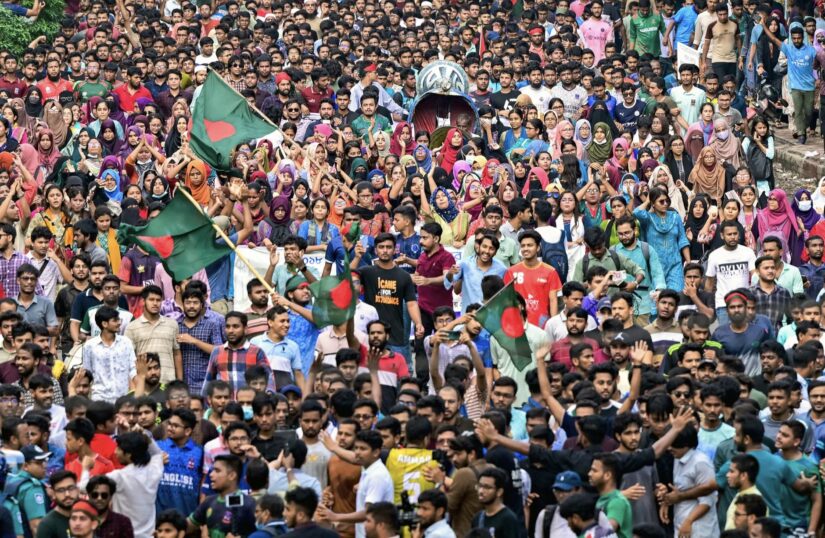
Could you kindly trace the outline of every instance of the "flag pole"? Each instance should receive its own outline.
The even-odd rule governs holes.
[[[251,263],[248,259],[239,252],[236,245],[231,240],[225,232],[216,224],[212,221],[212,227],[233,251],[236,255],[247,267],[250,271],[262,284],[270,294],[277,292],[271,285],[259,272]],[[182,193],[199,211],[203,212],[203,209],[200,205],[185,188],[177,188],[175,193]]]
[[[327,171],[323,170],[313,158],[309,155],[307,151],[295,142],[289,139],[278,125],[277,125],[256,106],[253,104],[248,106],[261,116],[264,121],[268,123],[281,133],[284,141],[291,147],[297,147],[306,159],[317,168],[329,179],[334,182],[337,180]],[[208,71],[214,73],[222,83],[239,97],[246,102],[246,98],[224,80],[222,76],[214,71],[211,67],[207,66]],[[276,150],[281,152],[282,158],[286,159],[288,158],[280,144]]]

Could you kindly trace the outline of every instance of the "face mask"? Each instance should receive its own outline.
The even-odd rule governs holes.
[[[251,405],[244,405],[243,407],[242,405],[243,413],[243,417],[245,421],[250,421],[253,417],[253,409]]]
[[[727,130],[724,131],[716,133],[716,138],[717,138],[723,141],[728,139],[730,132]]]
[[[798,204],[798,208],[802,211],[809,211],[812,207],[812,201],[810,200],[805,200],[803,201],[799,201]]]

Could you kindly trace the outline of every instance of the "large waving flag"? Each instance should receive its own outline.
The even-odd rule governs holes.
[[[146,251],[158,256],[169,274],[178,281],[188,278],[201,269],[232,252],[229,246],[216,244],[216,234],[212,222],[203,211],[191,202],[179,192],[160,213],[143,226],[121,225],[118,230],[118,243],[123,244],[136,244]]]
[[[210,71],[195,104],[192,116],[192,126],[190,138],[190,147],[197,156],[218,170],[228,170],[231,166],[231,152],[238,144],[269,135],[277,129],[254,112],[243,97],[233,90],[219,75]]]
[[[475,317],[481,324],[507,352],[516,367],[521,371],[533,362],[531,349],[526,336],[525,323],[514,287],[514,281],[512,281],[495,295],[475,313]]]

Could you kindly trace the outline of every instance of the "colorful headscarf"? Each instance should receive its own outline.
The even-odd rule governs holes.
[[[455,162],[452,169],[452,175],[453,179],[452,186],[456,192],[460,192],[462,189],[462,180],[459,176],[459,173],[462,172],[468,173],[472,172],[472,168],[470,164],[466,161],[461,160]]]
[[[806,189],[798,189],[795,193],[791,204],[795,215],[800,219],[801,219],[806,230],[809,231],[821,220],[821,215],[817,213],[813,206],[813,195]],[[807,195],[811,205],[810,209],[803,211],[799,208],[799,203],[801,200],[802,195]]]
[[[799,234],[799,226],[794,213],[790,205],[787,201],[787,195],[782,189],[775,189],[769,192],[769,198],[775,198],[778,203],[778,208],[774,211],[770,210],[768,206],[760,210],[757,214],[757,220],[760,226],[760,235],[767,232],[781,230],[789,232],[791,230],[784,230],[789,223],[795,232]]]
[[[430,149],[426,145],[422,144],[417,144],[412,152],[412,154],[418,167],[429,173],[433,166],[432,153]],[[425,155],[423,159],[419,160],[417,153],[418,153],[419,149],[424,149]]]
[[[447,189],[443,187],[437,187],[430,197],[430,204],[433,212],[437,214],[448,223],[450,223],[458,216],[459,211],[452,199]],[[436,195],[441,191],[448,200],[448,207],[444,209],[439,208],[436,203]]]
[[[414,141],[412,138],[412,129],[409,123],[405,122],[399,122],[396,126],[393,132],[389,149],[390,152],[400,157],[402,155],[411,155],[413,152]],[[410,130],[410,139],[402,151],[400,141],[400,137],[405,127]]]
[[[184,184],[189,190],[193,198],[201,205],[205,207],[210,203],[211,197],[211,189],[207,181],[208,175],[206,163],[198,159],[194,159],[186,166],[185,180]],[[196,170],[200,172],[202,176],[202,183],[198,186],[193,186],[191,180],[191,174],[192,170]]]

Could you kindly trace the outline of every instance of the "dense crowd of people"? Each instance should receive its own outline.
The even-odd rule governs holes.
[[[821,536],[825,442],[825,264],[825,180],[789,195],[775,184],[773,161],[779,148],[771,130],[788,124],[801,144],[825,128],[825,21],[822,2],[733,0],[517,0],[295,1],[68,0],[58,34],[37,39],[22,51],[0,49],[0,538],[297,537],[773,538]],[[121,227],[141,229],[184,195],[214,222],[216,245],[247,247],[182,273],[165,258],[117,234]],[[273,135],[233,146],[228,169],[203,154],[193,114],[215,76],[272,127]],[[321,322],[311,284],[331,275],[350,279],[358,302],[348,320],[331,326]],[[518,307],[501,315],[501,326],[521,326],[530,357],[522,357],[478,314],[497,294],[515,289]],[[243,253],[259,251],[270,260],[263,274],[238,281]],[[2,4],[25,25],[40,17],[45,2]],[[223,137],[236,130],[229,120],[205,126]]]

